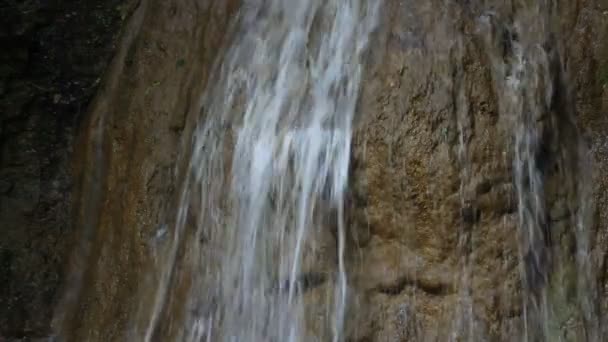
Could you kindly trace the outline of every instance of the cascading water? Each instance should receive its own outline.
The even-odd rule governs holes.
[[[374,27],[380,2],[356,0],[271,0],[245,2],[238,22],[240,26],[223,60],[217,82],[211,84],[203,99],[203,116],[194,136],[188,176],[184,183],[176,227],[161,270],[160,281],[145,336],[146,342],[154,338],[171,285],[178,252],[182,251],[191,270],[191,282],[183,327],[179,332],[178,340],[195,341],[311,341],[315,339],[340,341],[347,295],[346,271],[343,259],[345,244],[343,213],[350,155],[351,125],[360,85],[362,57],[370,32]],[[307,258],[311,258],[317,250],[314,235],[336,226],[336,257],[334,270],[328,274],[310,274]],[[302,293],[312,284],[327,279],[334,284],[325,297],[324,308],[313,311]],[[194,240],[183,241],[189,217],[196,217]],[[321,331],[308,329],[311,320],[327,322]]]
[[[499,101],[500,111],[513,128],[514,143],[513,158],[513,174],[518,212],[519,263],[522,282],[523,315],[522,320],[522,339],[526,341],[568,341],[575,340],[600,341],[597,312],[593,307],[596,292],[591,281],[589,233],[590,194],[585,169],[579,170],[580,165],[587,165],[585,151],[571,122],[571,110],[558,48],[551,34],[551,2],[540,1],[520,6],[511,22],[501,24],[494,13],[487,13],[480,18],[482,23],[501,36],[493,42],[500,42],[499,47],[488,45]],[[561,179],[555,201],[549,198],[551,178]],[[553,217],[552,211],[559,211],[559,205],[567,206],[566,217]],[[568,137],[570,141],[560,141],[560,137]]]
[[[348,255],[345,213],[353,117],[362,80],[363,57],[383,2],[359,0],[244,0],[227,36],[229,40],[200,102],[200,112],[192,137],[185,137],[184,162],[174,225],[162,224],[142,254],[153,259],[142,279],[154,280],[142,283],[128,341],[345,341],[409,340],[472,341],[602,341],[590,237],[592,205],[586,150],[573,123],[563,54],[554,25],[554,1],[515,1],[479,16],[489,2],[461,1],[387,1],[389,12],[404,11],[387,16],[378,41],[386,44],[386,63],[373,71],[366,99],[373,103],[369,139],[377,160],[364,153],[354,169],[363,181],[353,188],[352,207],[366,215],[351,215],[353,241],[358,239],[357,225],[366,220],[367,238]],[[70,312],[80,310],[80,293],[67,295]],[[387,139],[392,171],[384,173],[382,157]],[[102,300],[122,300],[114,292],[116,283]],[[100,316],[121,311],[100,305]],[[94,140],[107,136],[101,123]],[[94,336],[105,324],[80,334]],[[97,172],[91,183],[97,187],[101,176]],[[493,80],[486,83],[486,62]],[[89,216],[101,204],[93,200]],[[469,34],[475,18],[479,31]],[[409,87],[423,77],[422,87]],[[114,317],[106,318],[114,330]],[[81,269],[75,279],[85,278]],[[59,320],[66,316],[60,306]]]

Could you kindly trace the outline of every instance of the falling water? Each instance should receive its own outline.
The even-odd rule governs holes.
[[[156,234],[153,250],[157,268],[153,297],[143,296],[136,324],[144,340],[209,341],[343,341],[349,298],[348,270],[344,259],[346,245],[345,202],[351,147],[352,124],[362,76],[363,59],[371,32],[375,29],[382,1],[348,0],[244,0],[229,41],[200,103],[200,115],[186,153],[187,171],[182,181],[174,228],[163,224]],[[511,132],[512,173],[517,207],[517,236],[522,298],[507,298],[521,303],[521,335],[507,337],[517,341],[601,341],[589,235],[592,207],[586,152],[573,122],[560,47],[553,35],[551,1],[517,3],[510,14],[488,11],[477,19],[490,64],[501,121]],[[475,171],[468,143],[474,134],[464,75],[467,38],[456,29],[443,41],[457,63],[449,85],[453,88],[461,183],[459,188],[461,216],[476,215],[475,191],[470,187]],[[478,341],[484,322],[476,308],[474,231],[484,227],[464,220],[458,231],[457,291],[451,324],[447,323],[447,341]],[[417,313],[402,309],[403,324]],[[446,303],[455,298],[439,293],[433,295]],[[94,140],[102,139],[101,123]],[[100,175],[95,173],[91,183],[96,186]],[[73,293],[64,301],[77,302]],[[57,316],[62,320],[64,307]],[[560,182],[557,192],[553,183]]]
[[[513,152],[513,173],[518,209],[519,261],[522,281],[523,321],[522,339],[526,341],[570,341],[574,340],[599,341],[597,316],[592,304],[596,292],[591,281],[589,234],[590,192],[585,170],[579,170],[581,165],[586,165],[585,152],[572,121],[569,95],[557,43],[552,35],[551,18],[552,2],[541,1],[521,6],[511,21],[501,21],[495,12],[488,12],[481,17],[480,23],[492,28],[488,32],[498,32],[499,37],[490,38],[496,45],[488,44],[499,100],[500,111],[513,128],[514,145]],[[553,218],[551,206],[556,207],[567,202],[569,218]],[[558,187],[557,201],[552,203],[549,195],[551,178],[562,180]],[[576,294],[571,294],[574,287]]]
[[[185,251],[185,259],[192,269],[184,322],[178,339],[192,341],[311,341],[316,339],[340,341],[347,298],[347,280],[343,256],[345,246],[343,210],[349,163],[352,120],[360,85],[362,57],[380,5],[380,1],[344,0],[259,0],[245,2],[238,18],[239,27],[225,56],[217,77],[209,86],[202,100],[202,117],[194,134],[189,173],[183,187],[177,222],[162,270],[152,312],[146,331],[146,342],[156,334],[172,283],[172,276],[179,251]],[[335,265],[331,272],[316,273],[310,268],[311,260],[319,250],[314,237],[326,229],[336,233]],[[324,282],[333,284],[325,296],[325,304],[321,311],[308,303],[304,295],[307,289]],[[308,328],[311,320],[329,321],[324,332]],[[183,241],[189,226],[195,227],[195,238]]]

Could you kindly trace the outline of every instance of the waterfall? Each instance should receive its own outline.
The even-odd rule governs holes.
[[[494,12],[488,12],[480,17],[480,23],[501,36],[488,39],[486,46],[492,63],[494,80],[498,95],[500,114],[512,129],[513,143],[512,171],[517,206],[519,262],[522,285],[522,339],[526,341],[566,341],[575,340],[600,341],[597,311],[594,307],[596,292],[592,282],[589,236],[591,227],[590,214],[589,166],[585,150],[574,123],[572,106],[559,45],[555,37],[552,25],[553,5],[550,0],[521,5],[511,20],[501,21]]]
[[[224,55],[216,77],[209,85],[202,99],[201,117],[193,137],[188,176],[184,181],[176,223],[161,269],[156,294],[145,334],[146,342],[154,338],[170,296],[178,255],[182,255],[190,281],[178,340],[196,341],[312,341],[316,339],[341,341],[348,286],[344,256],[345,242],[344,199],[349,167],[352,122],[361,80],[363,55],[369,36],[375,25],[381,1],[343,0],[253,0],[244,2],[232,43]],[[336,245],[327,269],[320,271],[311,268],[311,260],[324,252],[314,237],[329,232],[334,233]],[[306,296],[308,290],[323,286],[327,288],[316,302]],[[323,328],[310,329],[310,324],[321,324]]]

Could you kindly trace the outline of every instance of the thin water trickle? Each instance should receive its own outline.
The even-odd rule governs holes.
[[[597,341],[599,337],[596,312],[589,303],[595,299],[589,255],[590,206],[589,177],[579,177],[587,171],[579,169],[581,165],[586,165],[586,154],[572,121],[566,84],[563,78],[563,63],[559,58],[559,47],[552,38],[550,4],[542,1],[522,6],[509,22],[499,23],[495,13],[487,13],[480,18],[480,23],[500,33],[502,44],[499,48],[490,43],[486,46],[491,59],[501,114],[513,131],[513,174],[518,212],[518,239],[520,272],[522,283],[522,339],[526,341],[572,341],[576,340]],[[568,218],[553,217],[552,211],[562,203],[568,203]],[[559,136],[570,137],[571,141],[559,141]],[[561,184],[549,184],[559,178]],[[576,245],[574,253],[568,244]],[[573,287],[577,295],[571,294]]]
[[[191,171],[184,184],[176,226],[161,275],[145,338],[149,342],[156,333],[167,299],[178,251],[185,250],[191,268],[192,284],[187,296],[186,315],[178,340],[197,341],[311,341],[316,339],[341,341],[347,294],[347,280],[343,257],[345,245],[344,228],[344,192],[347,185],[351,138],[351,126],[361,78],[362,58],[369,34],[374,27],[380,3],[357,0],[270,0],[246,2],[239,18],[240,28],[225,56],[216,80],[207,90],[203,98],[204,113],[193,138],[193,148],[190,164]],[[334,212],[336,232],[336,264],[330,273],[316,278],[309,276],[309,260],[315,252],[315,235],[327,227],[329,211]],[[319,313],[305,298],[306,285],[313,282],[308,278],[323,279],[332,283],[320,315],[327,324],[325,331],[308,327]],[[195,239],[183,241],[189,221],[188,217],[195,217]]]

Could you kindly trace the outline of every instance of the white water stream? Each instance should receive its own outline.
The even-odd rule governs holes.
[[[340,341],[348,287],[343,255],[345,246],[343,212],[350,157],[351,126],[361,80],[362,58],[370,32],[374,28],[380,1],[345,0],[259,0],[245,2],[239,18],[239,28],[223,60],[217,80],[208,86],[203,101],[203,114],[195,133],[189,173],[183,188],[177,223],[161,275],[145,340],[152,340],[167,300],[173,270],[179,250],[187,251],[187,259],[193,268],[191,289],[188,294],[185,324],[180,330],[179,341],[312,341],[316,339]],[[315,251],[315,238],[330,216],[336,218],[336,264],[331,274],[309,275],[305,259]],[[320,310],[306,303],[303,293],[314,279],[332,283],[325,306]],[[183,241],[190,216],[196,217],[196,239]],[[306,323],[316,318],[328,322],[326,331],[310,331]]]

